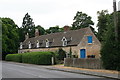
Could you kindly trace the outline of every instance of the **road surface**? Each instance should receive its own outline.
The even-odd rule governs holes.
[[[95,78],[97,80],[99,80],[103,78],[101,77],[93,76],[81,74],[67,72],[52,70],[46,68],[46,66],[37,65],[27,64],[17,63],[11,62],[7,62],[3,61],[2,64],[2,78],[49,78],[47,79],[52,78],[71,78],[69,79],[76,78],[92,78],[90,79]],[[111,80],[113,79],[109,79],[107,80]],[[47,67],[49,67],[48,65]]]

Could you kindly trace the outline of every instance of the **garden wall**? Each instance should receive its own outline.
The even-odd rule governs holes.
[[[102,69],[103,68],[102,65],[102,61],[99,59],[92,59],[94,58],[88,59],[74,58],[65,58],[64,61],[64,66],[73,67],[85,68],[92,69]]]

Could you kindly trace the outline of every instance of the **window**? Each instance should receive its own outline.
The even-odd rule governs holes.
[[[20,44],[20,49],[22,49],[23,48],[22,41]]]
[[[37,42],[36,47],[39,48],[39,41],[37,39]]]
[[[29,40],[29,46],[28,46],[30,50],[31,46],[31,42]]]
[[[63,46],[67,46],[67,41],[63,41]]]
[[[95,58],[95,55],[88,55],[87,58]]]
[[[67,46],[67,41],[65,37],[63,37],[62,42],[63,42],[63,46]]]
[[[88,39],[88,43],[92,43],[92,36],[88,36],[87,39]]]
[[[49,47],[49,41],[50,40],[46,39],[46,47]]]

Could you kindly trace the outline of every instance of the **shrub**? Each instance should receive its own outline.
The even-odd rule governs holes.
[[[22,62],[22,54],[7,54],[5,58],[5,60],[10,61],[18,62]]]
[[[52,52],[29,52],[31,53],[26,53],[22,54],[22,62],[25,63],[36,64],[49,65],[53,62],[51,62],[52,55],[53,57]]]
[[[61,48],[59,48],[58,53],[58,60],[64,60],[65,57],[66,59],[66,52]]]
[[[22,53],[22,54],[9,54],[6,56],[5,60],[7,60],[7,61],[15,61],[16,62],[30,63],[30,64],[41,64],[41,65],[49,65],[52,64],[52,61],[51,58],[52,58],[52,55],[54,57],[54,61],[55,61],[55,54],[51,52],[28,52],[28,53]],[[54,63],[55,63],[55,62]]]

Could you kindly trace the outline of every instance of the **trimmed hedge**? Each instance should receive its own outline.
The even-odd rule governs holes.
[[[50,65],[52,62],[51,61],[52,53],[50,52],[34,52],[30,53],[26,53],[22,54],[22,62],[25,63],[38,64],[46,65]]]
[[[14,54],[8,54],[5,59],[5,60],[10,61],[20,62],[25,63],[36,64],[47,65],[51,65],[52,63],[51,59],[52,57],[53,56],[54,56],[52,52],[30,52],[28,53]]]
[[[10,61],[18,62],[22,62],[22,54],[7,54],[5,58],[5,60]]]

